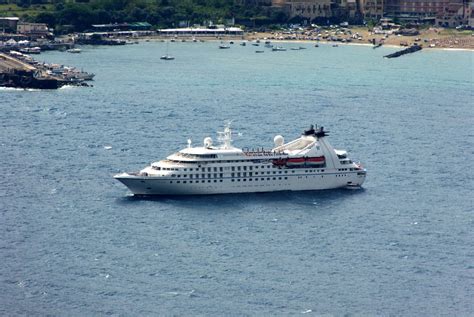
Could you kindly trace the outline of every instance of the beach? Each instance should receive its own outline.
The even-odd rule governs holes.
[[[350,33],[359,35],[362,39],[353,39],[349,44],[372,44],[375,39],[376,44],[382,41],[384,45],[399,46],[409,46],[416,43],[426,48],[442,48],[461,49],[474,50],[474,36],[472,36],[472,31],[460,31],[449,29],[431,28],[424,30],[419,30],[419,34],[414,36],[376,34],[366,28],[359,27],[349,28]],[[315,42],[314,37],[306,32],[294,33],[270,32],[255,32],[253,33],[246,33],[245,39],[250,40],[265,39],[274,40],[297,41],[308,41]],[[337,36],[335,30],[328,30],[329,36],[334,36],[342,38],[346,38],[349,36]]]
[[[472,31],[437,28],[431,28],[418,30],[419,34],[413,36],[389,34],[377,34],[365,27],[351,27],[344,29],[346,31],[341,33],[340,29],[336,29],[320,30],[319,32],[311,31],[288,31],[258,32],[247,31],[241,36],[208,36],[176,35],[172,37],[179,41],[190,41],[194,39],[209,41],[234,41],[238,40],[247,41],[261,41],[306,43],[310,42],[319,43],[338,42],[338,43],[354,45],[373,45],[373,43],[389,46],[403,47],[415,44],[420,45],[424,48],[437,49],[449,49],[474,50],[474,36]],[[154,35],[145,38],[149,40],[163,40],[170,39],[172,36]]]

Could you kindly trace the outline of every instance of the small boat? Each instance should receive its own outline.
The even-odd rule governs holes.
[[[314,47],[317,47],[315,48],[319,47],[319,44],[315,44]]]
[[[338,44],[333,44],[332,47],[338,47]]]
[[[306,49],[306,47],[300,46],[299,45],[299,49],[302,50]]]
[[[253,46],[260,46],[260,44],[258,43],[252,43]]]
[[[168,54],[166,54],[162,56],[161,55],[160,59],[165,60],[172,60],[176,59],[172,56]]]
[[[262,50],[256,50],[255,53],[264,53],[264,51]]]
[[[24,48],[20,49],[20,52],[26,54],[40,54],[41,52],[41,48],[39,47],[32,47],[30,48]]]
[[[283,47],[279,46],[274,46],[272,49],[272,51],[286,51],[287,49]]]
[[[230,41],[229,44],[234,44],[234,42],[232,41]]]
[[[295,47],[291,48],[291,50],[300,50],[300,48],[296,48]]]
[[[231,47],[228,45],[224,44],[220,44],[219,47],[219,49],[228,49]]]
[[[244,41],[239,44],[242,46],[246,46],[246,42]]]
[[[166,51],[165,55],[161,56],[160,59],[163,60],[174,60],[174,57],[169,54],[168,51],[169,47],[169,43],[168,41],[166,47]]]
[[[70,48],[72,49],[68,49],[67,52],[72,53],[76,53],[74,54],[81,53],[81,49],[77,48]]]

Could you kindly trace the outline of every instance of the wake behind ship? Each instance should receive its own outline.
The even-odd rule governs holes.
[[[319,128],[312,126],[298,138],[285,144],[283,136],[277,135],[274,139],[275,147],[269,150],[259,149],[253,150],[236,148],[232,144],[233,133],[228,123],[223,132],[218,132],[219,145],[214,146],[211,138],[205,137],[203,147],[193,147],[188,139],[188,147],[146,167],[139,172],[123,173],[113,176],[126,186],[136,195],[194,195],[263,192],[317,190],[340,188],[359,188],[364,182],[366,175],[366,170],[358,163],[352,162],[348,157],[346,151],[336,150],[330,145],[326,138],[327,134],[323,127]]]

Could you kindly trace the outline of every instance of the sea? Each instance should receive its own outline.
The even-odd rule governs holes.
[[[83,46],[81,55],[55,51],[42,53],[36,59],[75,67],[97,74],[91,87],[69,87],[49,91],[0,89],[0,315],[7,316],[336,316],[474,316],[474,168],[474,52],[430,49],[393,59],[382,58],[399,48],[356,45],[314,45],[310,43],[282,43],[288,51],[275,52],[263,47],[232,45],[230,49],[218,49],[219,41],[174,43],[145,42],[119,47]],[[223,128],[225,120],[232,120],[235,147],[272,147],[274,135],[283,135],[287,141],[297,137],[312,124],[324,126],[333,147],[347,150],[353,161],[361,161],[368,174],[362,189],[177,197],[136,198],[112,176],[118,172],[138,170],[187,146],[187,139],[197,146]],[[166,50],[176,58],[172,61],[159,60]]]

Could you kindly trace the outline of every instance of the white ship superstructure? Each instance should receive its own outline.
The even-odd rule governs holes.
[[[339,188],[359,188],[363,183],[366,176],[366,170],[358,163],[351,162],[345,151],[335,150],[326,139],[327,133],[323,127],[317,128],[312,126],[297,139],[285,144],[283,137],[278,135],[274,139],[275,147],[269,150],[259,149],[240,149],[232,146],[232,132],[229,123],[222,132],[218,132],[219,145],[214,146],[211,138],[205,138],[203,147],[193,147],[188,139],[188,147],[169,156],[164,160],[155,162],[138,172],[117,174],[114,177],[126,186],[136,195],[192,195],[261,192],[315,190]]]

